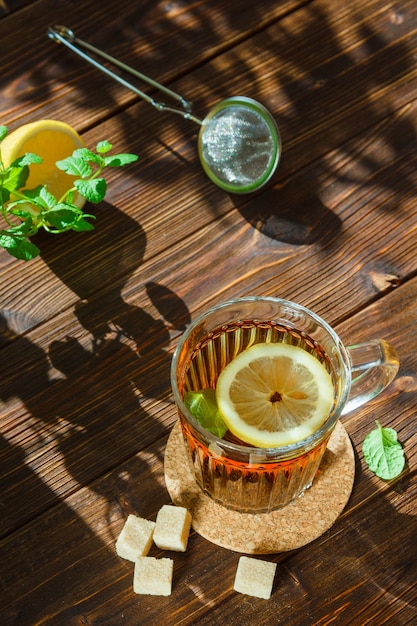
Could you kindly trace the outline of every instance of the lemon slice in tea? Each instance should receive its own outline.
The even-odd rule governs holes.
[[[252,346],[235,357],[220,374],[216,388],[216,394],[219,410],[230,431],[244,442],[262,448],[278,447],[295,443],[309,436],[318,430],[326,420],[333,404],[334,391],[331,378],[325,367],[311,354],[298,347],[281,343],[260,343]]]

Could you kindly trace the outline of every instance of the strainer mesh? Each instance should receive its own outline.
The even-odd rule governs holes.
[[[276,147],[270,128],[264,118],[255,111],[245,106],[236,104],[228,106],[219,111],[210,119],[205,127],[201,138],[202,158],[214,174],[222,181],[239,186],[245,186],[254,182],[262,177],[276,158]]]

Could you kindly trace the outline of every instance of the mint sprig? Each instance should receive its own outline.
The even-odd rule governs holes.
[[[365,436],[362,447],[364,458],[370,469],[380,478],[384,480],[391,480],[400,475],[405,465],[405,457],[403,449],[401,445],[398,441],[397,432],[391,428],[384,428],[376,421],[377,427]]]
[[[0,126],[0,212],[5,224],[0,230],[0,246],[6,249],[10,254],[18,259],[29,260],[39,255],[40,249],[30,240],[41,228],[52,234],[57,234],[72,230],[76,232],[89,231],[95,228],[88,219],[95,219],[94,215],[85,212],[73,203],[76,191],[90,203],[97,204],[104,199],[107,189],[107,183],[101,172],[107,167],[120,167],[134,162],[138,159],[137,155],[125,153],[110,156],[112,145],[108,140],[98,142],[95,151],[84,148],[74,150],[73,154],[67,158],[56,162],[56,167],[69,175],[77,177],[72,186],[61,198],[57,198],[48,190],[46,185],[41,185],[33,189],[24,188],[29,176],[29,167],[41,163],[42,159],[38,155],[27,153],[19,157],[6,168],[1,157],[1,143],[7,134],[7,126]]]

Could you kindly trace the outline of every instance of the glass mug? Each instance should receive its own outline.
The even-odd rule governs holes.
[[[303,493],[312,484],[332,432],[340,416],[362,405],[376,396],[394,379],[400,365],[395,350],[386,340],[376,339],[346,348],[336,333],[324,320],[303,306],[281,299],[270,297],[247,297],[229,301],[213,307],[194,321],[183,334],[173,356],[171,372],[171,384],[180,419],[183,436],[190,454],[196,481],[200,488],[213,499],[226,507],[243,512],[262,513],[281,508]],[[198,423],[184,404],[184,396],[187,391],[215,388],[219,374],[235,356],[255,343],[279,341],[298,346],[311,353],[326,367],[332,378],[334,390],[333,406],[325,422],[318,430],[302,441],[276,448],[258,448],[238,442],[227,434],[222,439],[209,432]]]

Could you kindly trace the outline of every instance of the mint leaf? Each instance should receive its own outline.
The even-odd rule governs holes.
[[[54,207],[57,203],[56,197],[48,191],[45,185],[39,186],[33,190],[26,190],[25,194],[28,198],[32,198],[36,205],[46,209],[50,209]]]
[[[138,156],[133,154],[119,154],[117,155],[104,157],[104,166],[119,167],[137,161]]]
[[[70,175],[74,176],[78,176],[81,178],[87,178],[92,174],[92,170],[88,162],[83,159],[85,158],[72,156],[62,160],[56,161],[56,166],[61,170]]]
[[[59,230],[63,230],[71,228],[79,218],[80,211],[76,208],[69,205],[63,204],[58,204],[52,209],[47,211],[43,214],[46,222],[55,228]]]
[[[107,189],[107,185],[105,179],[101,178],[95,178],[97,179],[85,180],[77,180],[73,183],[79,193],[90,202],[96,204],[100,202],[104,199]]]
[[[57,200],[54,195],[49,192],[46,187],[47,186],[42,186],[42,187],[39,194],[39,198],[44,205],[48,208],[51,209],[57,205]]]
[[[102,157],[97,154],[86,148],[79,148],[74,151],[72,156],[76,159],[81,159],[86,162],[92,162],[101,166],[102,162]]]
[[[104,154],[108,152],[113,148],[112,144],[108,141],[107,140],[103,140],[98,143],[96,147],[96,151],[100,154]]]
[[[0,128],[0,141],[1,141],[6,137],[7,133],[7,127],[3,125],[1,125]]]
[[[49,193],[44,185],[40,185],[35,188],[31,189],[24,189],[24,198],[13,203],[13,205],[17,205],[21,204],[26,205],[30,204],[35,206],[41,209],[46,208],[50,208],[56,205],[57,201],[53,195]]]
[[[85,232],[89,231],[94,230],[94,225],[89,222],[85,219],[81,218],[74,223],[71,228],[73,231],[80,232]],[[90,215],[87,217],[94,218],[94,216]]]
[[[184,403],[194,418],[208,431],[220,438],[224,436],[228,429],[218,409],[215,390],[211,389],[205,389],[198,391],[190,391],[185,394]]]
[[[13,166],[22,167],[31,165],[32,164],[38,164],[42,163],[42,158],[33,153],[27,153],[21,157],[19,157],[10,165]]]
[[[39,255],[40,251],[37,246],[29,241],[23,236],[8,234],[4,230],[0,236],[0,246],[4,248],[13,256],[18,259],[27,261]]]
[[[380,478],[384,480],[391,480],[400,475],[405,465],[405,457],[403,449],[397,438],[397,434],[395,430],[391,428],[384,428],[376,421],[377,427],[369,433],[365,438],[362,447],[364,458],[369,468]]]
[[[8,202],[10,198],[10,193],[6,188],[0,187],[0,202],[2,205]]]
[[[24,223],[32,226],[31,222],[32,222],[34,215],[33,204],[29,204],[28,200],[20,200],[9,204],[8,207],[8,213],[23,219],[25,220]]]
[[[26,237],[33,232],[36,228],[33,223],[33,219],[31,215],[28,215],[23,222],[11,227],[6,231],[0,231],[1,234],[9,235],[15,237]]]
[[[21,167],[19,166],[14,166],[13,164],[2,174],[1,183],[1,187],[11,192],[22,188],[25,184],[29,174],[29,168],[26,166]]]

